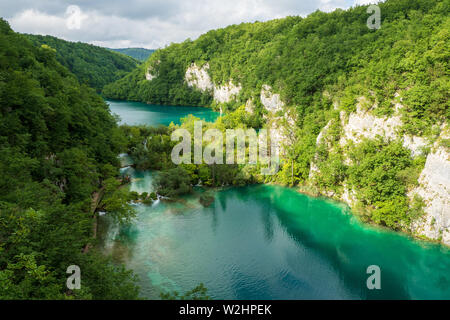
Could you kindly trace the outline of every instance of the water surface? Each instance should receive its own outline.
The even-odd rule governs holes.
[[[122,101],[107,101],[110,107],[112,113],[118,115],[120,118],[120,124],[137,125],[148,125],[152,126],[163,125],[170,125],[170,123],[179,124],[181,119],[191,114],[205,121],[212,122],[218,117],[219,113],[212,110],[213,109],[198,107],[172,106],[151,105],[138,102]]]
[[[185,292],[203,282],[214,299],[450,299],[450,251],[444,247],[434,244],[417,241],[405,235],[361,224],[341,203],[308,197],[288,188],[276,186],[261,185],[227,189],[215,193],[215,203],[206,209],[198,202],[201,190],[176,202],[158,202],[151,206],[136,205],[138,215],[136,221],[129,227],[120,229],[112,227],[108,231],[105,242],[105,252],[112,254],[116,261],[124,263],[139,275],[142,295],[151,299],[158,299],[160,292],[174,291]],[[131,190],[141,192],[152,191],[151,183],[155,173],[136,171],[129,167],[125,172],[133,177]],[[382,291],[367,290],[367,267],[377,264],[381,269]]]
[[[139,204],[135,205],[138,214],[131,226],[120,228],[109,223],[108,217],[102,217],[101,224],[104,253],[112,255],[115,261],[124,263],[139,276],[142,296],[158,300],[160,292],[174,291],[185,292],[203,282],[214,299],[450,299],[450,253],[448,248],[432,243],[417,241],[405,235],[361,224],[344,205],[323,199],[310,198],[291,189],[275,186],[262,185],[228,189],[213,193],[216,201],[206,209],[199,202],[200,188],[193,194],[175,202],[158,201],[151,206]],[[120,115],[125,123],[156,125],[179,121],[189,111],[175,107],[163,110],[146,105],[126,102],[110,102],[112,110]],[[137,171],[129,167],[121,170],[132,177],[131,190],[141,193],[153,191],[152,181],[156,173]],[[371,291],[367,289],[367,268],[374,264],[381,268],[381,291]],[[125,165],[130,164],[130,159],[123,155]]]

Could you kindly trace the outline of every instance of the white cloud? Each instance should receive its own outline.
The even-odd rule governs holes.
[[[376,4],[380,2],[380,0],[355,0],[354,3],[354,5],[363,5]]]
[[[30,32],[44,34],[49,34],[55,31],[65,27],[65,19],[62,17],[54,16],[43,13],[33,9],[29,9],[22,12],[9,21],[15,30],[15,31],[24,32]]]

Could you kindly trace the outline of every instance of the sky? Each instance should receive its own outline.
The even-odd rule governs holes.
[[[189,38],[194,39],[209,30],[225,27],[229,25],[244,22],[264,21],[294,15],[305,16],[318,9],[327,12],[332,11],[337,8],[345,9],[358,4],[366,4],[377,1],[369,0],[68,0],[0,0],[0,16],[7,20],[16,32],[49,35],[72,41],[80,41],[111,48],[140,47],[151,49],[161,48],[173,42],[181,42]]]

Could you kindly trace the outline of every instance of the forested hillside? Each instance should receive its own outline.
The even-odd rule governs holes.
[[[47,46],[56,51],[56,57],[59,63],[69,69],[72,73],[76,75],[80,83],[86,84],[100,92],[105,85],[113,82],[124,76],[128,72],[134,69],[137,65],[138,61],[125,55],[115,53],[105,48],[100,47],[84,43],[67,41],[50,36],[32,35],[25,35],[37,46]]]
[[[124,54],[142,62],[146,61],[155,51],[156,50],[152,50],[143,48],[121,48],[117,49],[110,49],[110,50]]]
[[[345,104],[361,95],[374,96],[380,103],[380,113],[388,113],[392,111],[390,100],[398,90],[415,86],[405,97],[405,101],[411,108],[411,116],[420,122],[421,129],[426,129],[426,119],[433,121],[449,115],[445,107],[445,99],[448,93],[443,68],[448,52],[449,1],[399,0],[389,0],[380,5],[382,16],[382,29],[373,31],[367,27],[367,6],[359,6],[345,11],[337,10],[331,13],[315,12],[306,18],[292,17],[261,23],[246,23],[208,32],[194,41],[189,40],[155,52],[146,63],[122,79],[106,87],[103,92],[107,97],[155,103],[203,105],[209,101],[186,85],[185,72],[193,62],[200,66],[208,62],[210,76],[216,86],[228,84],[229,80],[243,86],[236,100],[235,107],[259,95],[263,84],[268,84],[279,94],[287,106],[295,106],[300,120],[310,112],[329,107],[323,100],[323,92],[327,89],[334,95],[343,96]],[[146,82],[145,74],[149,67],[156,76]],[[428,107],[424,109],[424,99],[428,99]]]
[[[281,170],[277,175],[258,180],[296,186],[306,192],[325,195],[346,201],[367,220],[393,228],[411,231],[418,230],[425,225],[434,232],[424,232],[438,241],[444,237],[450,244],[450,229],[446,224],[445,211],[432,209],[431,203],[439,198],[445,207],[446,195],[424,200],[414,191],[420,188],[419,179],[428,157],[446,165],[445,155],[449,144],[445,129],[450,116],[449,99],[450,86],[448,61],[450,57],[450,0],[388,0],[379,4],[381,12],[381,29],[374,30],[367,27],[367,5],[326,13],[318,11],[306,17],[290,17],[266,22],[246,23],[208,32],[194,41],[188,40],[157,51],[142,65],[123,78],[105,87],[103,92],[106,97],[162,104],[185,105],[208,105],[228,113],[222,121],[226,128],[243,127],[264,127],[278,129],[278,133],[271,136],[283,144]],[[424,215],[424,207],[427,221],[414,226]],[[443,189],[435,186],[436,195]],[[425,198],[432,193],[420,192]]]
[[[56,60],[62,54],[47,46],[34,46],[27,37],[13,32],[6,21],[0,19],[0,170],[2,174],[0,181],[0,299],[121,299],[136,298],[138,294],[131,273],[113,265],[93,249],[85,250],[87,244],[94,244],[93,227],[96,214],[95,199],[101,199],[98,205],[102,210],[114,212],[116,216],[127,217],[134,213],[128,203],[128,193],[119,189],[117,155],[122,146],[123,138],[107,106],[94,90],[78,82],[77,78]],[[72,292],[66,288],[67,268],[72,265],[81,267],[82,281],[82,290]],[[71,52],[68,61],[75,58],[76,52]],[[102,197],[96,196],[101,188]]]

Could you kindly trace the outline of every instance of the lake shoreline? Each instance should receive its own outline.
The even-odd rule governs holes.
[[[288,187],[293,189],[299,193],[313,198],[320,199],[333,202],[338,203],[346,207],[350,213],[352,215],[356,218],[363,224],[377,229],[394,232],[403,235],[420,242],[425,242],[434,244],[439,245],[450,250],[450,245],[447,245],[438,240],[428,238],[422,235],[418,235],[408,231],[400,230],[395,230],[385,226],[381,225],[369,220],[361,219],[365,214],[355,212],[355,210],[347,203],[341,199],[337,199],[318,193],[311,191],[306,190],[305,186],[301,186],[297,187]],[[277,183],[273,184],[285,187],[287,187]]]
[[[416,237],[410,233],[393,230],[367,221],[344,202],[303,187],[290,187],[275,183],[252,183],[248,180],[241,185],[230,185],[215,187],[195,185],[192,193],[146,204],[139,201],[134,204],[138,214],[130,226],[122,228],[112,225],[105,230],[105,237],[99,249],[106,254],[111,254],[134,271],[142,280],[143,296],[150,299],[158,299],[159,293],[189,290],[203,281],[214,299],[371,299],[377,296],[365,291],[366,271],[368,265],[379,265],[389,278],[380,297],[386,299],[444,298],[450,295],[446,288],[436,287],[437,276],[447,278],[441,267],[450,268],[449,251],[442,243]],[[120,154],[127,158],[121,171],[133,178],[129,185],[130,191],[141,194],[151,192],[157,170],[136,170],[130,155]],[[405,273],[410,272],[421,281],[405,279]],[[314,279],[332,277],[318,282]],[[411,259],[421,263],[407,263]],[[333,284],[324,287],[324,281]],[[406,280],[409,287],[403,287]],[[426,279],[435,279],[433,283]]]
[[[210,187],[202,186],[203,191],[150,205],[136,204],[138,215],[132,225],[115,232],[119,236],[110,237],[105,250],[136,271],[144,281],[143,297],[157,300],[159,292],[187,289],[194,286],[196,282],[204,282],[210,288],[215,299],[269,298],[262,287],[256,287],[257,297],[250,293],[236,296],[221,287],[227,288],[229,279],[224,283],[219,282],[231,272],[225,263],[231,259],[221,255],[244,251],[250,258],[244,258],[240,267],[234,266],[232,270],[244,270],[256,268],[264,280],[264,264],[253,264],[259,255],[270,255],[263,261],[270,261],[274,267],[281,263],[279,259],[271,256],[289,247],[288,252],[297,252],[297,246],[315,254],[304,261],[298,257],[293,260],[306,266],[292,269],[286,266],[281,269],[288,270],[291,276],[302,277],[298,270],[309,270],[310,263],[319,263],[312,257],[318,254],[328,264],[328,260],[342,259],[358,270],[368,263],[381,265],[386,272],[398,272],[395,263],[405,263],[405,254],[411,250],[418,255],[440,255],[447,260],[448,251],[430,242],[415,241],[409,235],[366,223],[355,223],[354,215],[345,203],[321,196],[315,197],[301,193],[294,188],[264,183],[239,186]],[[291,296],[281,280],[271,284],[280,290],[275,299],[312,298],[351,298],[339,290],[322,288],[324,295],[316,296],[297,281],[292,280],[298,294]],[[265,232],[276,226],[288,243],[281,247],[273,245],[279,242],[264,236]],[[257,229],[262,231],[261,246],[253,255],[249,248],[256,240],[248,242]],[[205,207],[199,202],[200,194],[206,192],[213,194],[215,204]],[[266,211],[277,223],[271,227],[265,225],[268,221],[259,217]],[[215,243],[231,248],[222,253],[207,248],[211,245],[215,248]],[[420,263],[416,265],[421,274],[432,275],[422,268]],[[391,246],[400,258],[385,252]],[[207,277],[213,270],[220,273],[220,277]],[[221,237],[226,230],[234,235]],[[312,288],[321,288],[319,283],[311,284]],[[212,268],[210,272],[199,272],[204,268]],[[370,254],[356,252],[368,249]],[[229,222],[236,226],[229,230]],[[359,298],[366,299],[370,297],[365,294]],[[411,298],[401,293],[400,298]],[[301,281],[310,281],[308,276]],[[431,290],[434,285],[429,285],[427,290]],[[334,268],[344,262],[337,262]],[[339,296],[328,296],[335,293]],[[296,198],[295,194],[303,195]],[[211,256],[212,252],[219,254]]]

